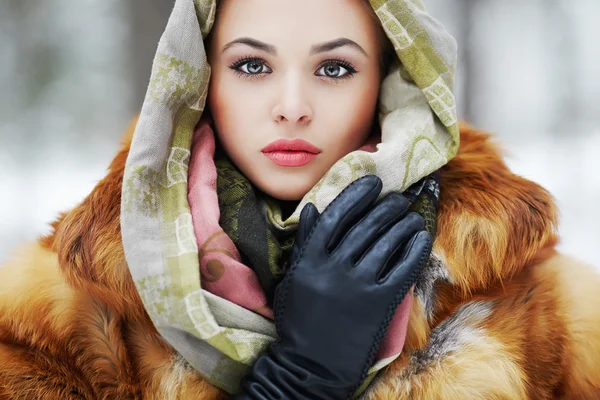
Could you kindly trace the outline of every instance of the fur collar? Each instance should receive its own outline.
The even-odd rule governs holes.
[[[443,168],[438,223],[438,235],[433,248],[434,255],[415,291],[417,299],[414,303],[406,346],[420,348],[427,342],[433,322],[475,294],[488,291],[515,275],[531,263],[543,260],[553,254],[557,239],[556,235],[557,211],[550,194],[540,186],[512,173],[502,160],[499,149],[490,139],[489,135],[462,124],[461,129],[461,143],[458,155]],[[56,252],[64,275],[69,284],[93,294],[117,312],[133,320],[144,320],[148,318],[128,270],[121,242],[119,217],[120,211],[122,178],[134,125],[124,135],[122,147],[110,165],[107,175],[77,207],[62,215],[53,225],[54,232],[41,240],[42,245]]]

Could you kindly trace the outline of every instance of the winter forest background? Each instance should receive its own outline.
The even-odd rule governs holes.
[[[0,224],[0,260],[7,257],[12,247],[48,231],[48,223],[61,211],[69,209],[85,197],[103,175],[118,145],[120,135],[141,106],[156,45],[170,12],[174,0],[1,0],[0,5]],[[429,9],[459,41],[461,70],[456,84],[460,115],[479,127],[493,132],[506,149],[508,165],[517,173],[540,183],[554,194],[561,210],[562,251],[593,263],[600,268],[600,160],[600,87],[599,0],[424,0]]]

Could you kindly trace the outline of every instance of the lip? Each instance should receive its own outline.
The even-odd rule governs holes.
[[[299,167],[307,164],[314,160],[321,150],[309,143],[301,139],[291,140],[280,139],[271,143],[262,149],[263,154],[277,165],[289,167]]]
[[[321,150],[311,144],[310,143],[300,139],[290,140],[280,139],[271,143],[262,149],[262,152],[265,153],[282,151],[299,152],[305,152],[313,154],[317,154],[321,152]]]
[[[291,167],[298,167],[303,166],[311,162],[318,155],[313,153],[294,151],[295,152],[287,151],[278,151],[274,152],[263,153],[264,155],[276,164],[280,166]]]

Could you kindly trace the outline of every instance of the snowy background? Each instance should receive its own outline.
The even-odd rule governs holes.
[[[1,0],[0,5],[0,199],[0,261],[17,244],[48,232],[48,224],[56,215],[80,202],[102,176],[118,146],[119,137],[141,106],[155,48],[172,6],[172,0]],[[563,237],[560,250],[600,266],[600,173],[600,80],[597,76],[600,64],[599,0],[425,0],[428,10],[441,21],[458,40],[460,49],[460,69],[456,87],[460,115],[477,126],[492,132],[505,147],[509,166],[517,173],[540,183],[553,193],[562,212],[560,230]]]

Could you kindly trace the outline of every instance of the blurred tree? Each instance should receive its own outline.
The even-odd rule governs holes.
[[[458,25],[460,29],[457,39],[459,43],[459,62],[461,66],[464,79],[462,79],[462,98],[460,99],[462,106],[462,113],[461,118],[472,123],[476,122],[472,103],[476,97],[474,93],[477,89],[474,84],[476,78],[474,75],[477,71],[476,65],[474,65],[474,56],[471,50],[470,41],[473,31],[472,27],[474,14],[473,10],[474,6],[473,1],[469,0],[457,0],[456,6],[458,9]]]
[[[546,50],[549,70],[548,79],[548,85],[554,88],[552,110],[547,114],[551,119],[551,135],[564,135],[564,131],[579,132],[581,124],[580,99],[577,92],[577,82],[579,78],[577,71],[577,62],[578,58],[575,35],[575,29],[570,11],[573,6],[572,0],[545,0],[542,12],[545,17],[545,21],[549,38]]]
[[[133,97],[136,107],[141,107],[150,76],[152,61],[161,35],[165,27],[174,4],[174,0],[129,0],[128,2],[131,25],[131,32],[129,37],[131,50],[130,54],[131,60],[131,67],[130,71],[133,84]]]

